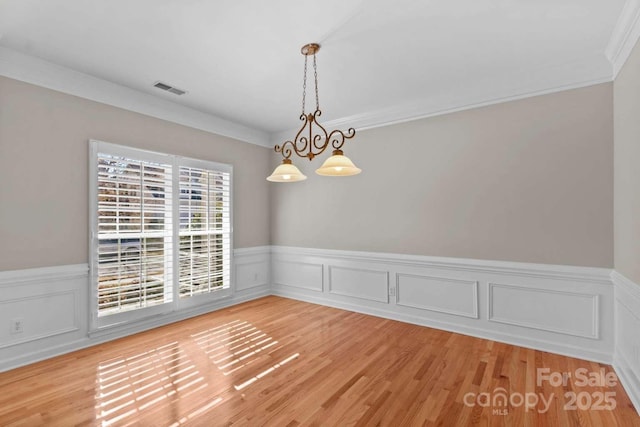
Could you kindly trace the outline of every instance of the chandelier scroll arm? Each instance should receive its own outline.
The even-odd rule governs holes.
[[[342,131],[338,129],[334,130],[329,134],[328,139],[331,143],[332,147],[336,150],[340,150],[344,144],[346,139],[350,139],[354,137],[356,132],[354,128],[349,128],[346,133],[346,134]]]
[[[301,135],[308,123],[308,117],[304,114],[300,114],[300,120],[304,122],[296,134],[295,138],[292,140],[288,140],[280,145],[275,145],[274,151],[282,154],[284,159],[290,159],[291,155],[295,152],[298,156],[305,157],[304,151],[309,147],[309,142],[307,138]]]
[[[298,156],[302,157],[306,156],[302,153],[310,146],[309,140],[305,136],[301,136],[304,130],[309,123],[308,115],[304,114],[301,114],[299,119],[304,122],[296,134],[295,138],[293,140],[292,145],[295,152]]]
[[[275,145],[274,150],[277,153],[281,153],[284,159],[290,159],[290,158],[292,154],[293,153],[291,148],[287,147],[287,145],[289,145],[293,146],[293,142],[289,140],[287,141],[286,141],[280,145]]]
[[[321,154],[326,148],[328,144],[329,136],[324,126],[323,127],[317,119],[322,114],[321,110],[317,109],[314,113],[313,117],[315,122],[318,127],[323,133],[318,133],[314,139],[314,147],[318,150],[317,155]],[[324,141],[322,145],[318,145],[315,141]]]

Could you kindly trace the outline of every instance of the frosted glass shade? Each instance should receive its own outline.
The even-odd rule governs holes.
[[[282,164],[276,167],[274,171],[270,176],[266,178],[268,181],[275,182],[292,182],[301,181],[307,179],[307,176],[303,175],[299,169],[291,163],[290,159],[284,159]]]
[[[354,165],[354,163],[339,150],[335,150],[332,156],[327,159],[320,168],[316,170],[317,174],[325,176],[350,176],[359,174],[362,170]]]

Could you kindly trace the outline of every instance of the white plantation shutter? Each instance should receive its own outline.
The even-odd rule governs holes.
[[[99,327],[174,310],[202,303],[206,295],[216,298],[230,292],[232,240],[231,189],[232,171],[231,166],[139,150],[92,140],[91,151],[92,188],[91,195],[91,261],[93,284],[92,297],[93,327]]]
[[[171,207],[171,196],[172,176],[171,165],[132,159],[103,153],[98,153],[98,245],[97,249],[98,273],[98,314],[102,315],[145,307],[172,301],[172,256],[171,233],[172,228]]]
[[[181,298],[228,288],[230,284],[230,258],[231,236],[230,213],[230,173],[219,170],[204,169],[197,167],[181,166],[179,174],[180,202],[179,214],[180,222],[179,238],[180,264],[179,294]]]

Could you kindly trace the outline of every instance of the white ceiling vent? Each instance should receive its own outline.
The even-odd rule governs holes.
[[[177,88],[162,82],[158,81],[153,86],[162,90],[170,92],[177,95],[182,95],[186,93],[186,91]]]

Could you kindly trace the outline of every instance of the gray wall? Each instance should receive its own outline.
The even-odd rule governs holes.
[[[614,83],[614,126],[615,154],[614,158],[615,180],[614,192],[615,208],[615,270],[636,283],[640,283],[640,44],[636,44],[635,48]]]
[[[223,137],[6,78],[0,76],[0,270],[7,270],[88,262],[88,139],[95,139],[152,150],[232,164],[234,168],[234,244],[236,248],[266,245],[270,243],[268,186],[265,180],[271,169],[269,149]]]
[[[345,152],[364,172],[359,176],[343,178],[319,177],[313,171],[326,158],[326,154],[310,163],[304,158],[294,162],[310,177],[307,181],[291,184],[272,184],[272,243],[278,245],[528,262],[605,267],[613,267],[613,85],[609,83],[536,97],[360,132],[345,145]],[[273,155],[273,167],[280,161]]]
[[[327,155],[312,162],[296,161],[309,175],[308,181],[288,185],[267,183],[264,179],[280,161],[266,149],[6,78],[0,78],[0,270],[16,269],[88,262],[88,139],[94,139],[233,164],[235,175],[235,248],[271,244],[293,246],[606,267],[613,267],[613,84],[604,84],[359,132],[344,148],[364,171],[361,175],[342,179],[316,176],[313,171]],[[630,260],[640,252],[635,238],[635,252],[626,252]],[[619,79],[632,72],[624,70]]]

